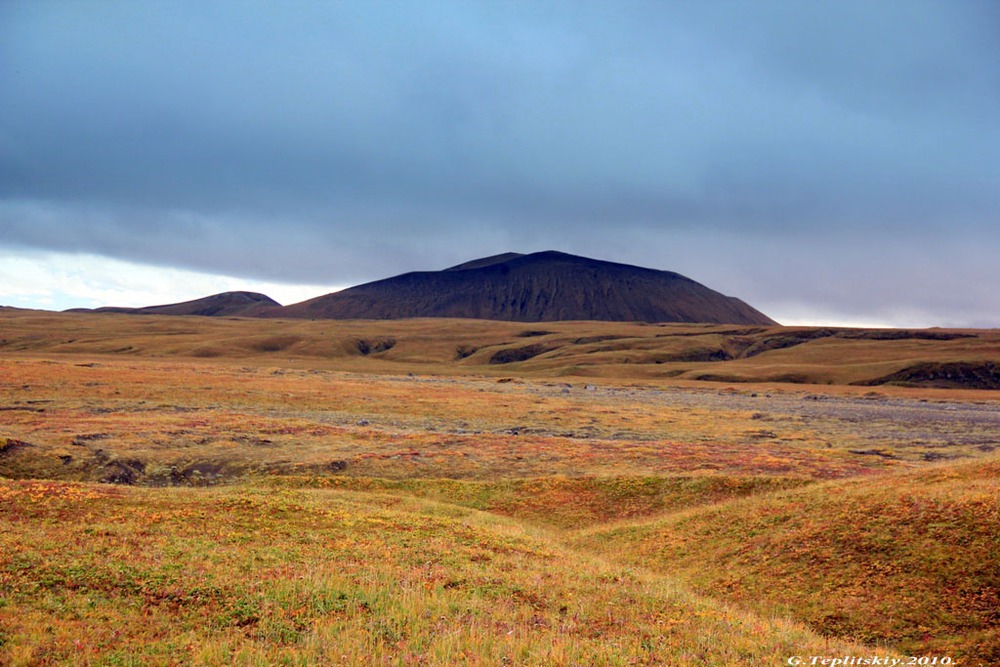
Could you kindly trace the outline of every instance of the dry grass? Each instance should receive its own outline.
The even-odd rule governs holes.
[[[266,483],[277,488],[304,488],[349,490],[394,495],[404,494],[523,520],[533,525],[566,531],[675,512],[685,509],[788,488],[794,488],[811,483],[805,479],[763,476],[736,477],[713,474],[709,475],[653,477],[585,477],[581,478],[541,477],[488,482],[447,479],[398,479],[338,477],[278,476],[268,479]]]
[[[63,483],[0,481],[5,530],[0,531],[0,579],[4,590],[0,612],[0,654],[9,665],[86,664],[170,665],[348,664],[689,665],[776,664],[792,654],[863,652],[861,647],[821,639],[793,623],[743,613],[684,591],[665,579],[609,565],[568,550],[507,521],[448,505],[340,491],[274,491],[252,487],[202,490],[117,488]]]
[[[855,455],[841,447],[828,447],[830,434],[815,431],[793,418],[780,423],[753,411],[709,404],[707,395],[649,393],[641,390],[570,389],[556,384],[490,381],[472,378],[409,378],[297,369],[261,369],[220,362],[202,363],[136,360],[69,363],[64,361],[0,359],[7,382],[0,390],[5,436],[27,445],[0,456],[0,475],[152,484],[205,483],[260,474],[343,474],[355,476],[488,479],[562,475],[640,476],[698,472],[826,478],[871,473],[900,463],[884,457]],[[836,426],[855,429],[858,425],[843,421]],[[691,407],[691,400],[707,402],[704,407]],[[844,446],[861,441],[844,437]]]
[[[999,391],[849,385],[920,364],[959,361],[988,367],[1000,358],[997,332],[826,332],[803,329],[597,323],[524,324],[468,321],[324,322],[49,314],[0,309],[0,664],[430,664],[780,664],[791,655],[884,655],[892,649],[960,660],[960,665],[998,664],[1000,522],[995,451],[1000,444]]]
[[[868,642],[886,642],[911,655],[949,655],[972,664],[1000,664],[1000,461],[993,459],[862,480],[820,484],[695,509],[631,525],[585,531],[576,538],[575,545],[615,555],[620,562],[671,573],[701,592],[768,614],[789,614],[823,633]]]

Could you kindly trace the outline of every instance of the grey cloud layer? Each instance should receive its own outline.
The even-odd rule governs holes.
[[[751,234],[791,253],[791,241],[838,229],[846,250],[908,235],[934,246],[943,239],[996,240],[995,218],[1000,206],[1000,76],[1000,10],[988,1],[787,2],[312,3],[105,3],[7,2],[0,6],[0,231],[10,244],[94,251],[127,258],[279,279],[342,282],[457,262],[480,253],[559,247],[602,257],[622,233],[648,242],[615,258],[672,268],[671,232],[709,244],[714,235]],[[902,256],[872,271],[914,270]],[[749,267],[735,279],[768,283]],[[737,258],[706,256],[705,261],[743,265]],[[693,270],[697,280],[726,269]],[[849,305],[850,295],[821,297]],[[884,292],[882,299],[920,298]],[[997,278],[985,265],[977,275]]]

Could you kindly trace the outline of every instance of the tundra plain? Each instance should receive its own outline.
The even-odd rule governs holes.
[[[965,665],[1000,665],[1000,332],[564,322],[533,324],[469,320],[301,321],[57,313],[0,309],[0,665],[246,664],[535,665],[785,664],[790,656],[910,656]]]

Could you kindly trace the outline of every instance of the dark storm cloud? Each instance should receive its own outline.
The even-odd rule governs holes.
[[[893,276],[916,271],[944,240],[955,253],[996,242],[995,218],[1000,206],[1000,74],[1000,16],[991,1],[788,2],[570,2],[526,3],[5,2],[0,8],[0,232],[11,245],[97,252],[118,257],[264,278],[339,283],[452,264],[480,254],[549,247],[683,271],[725,291],[778,303],[782,285],[739,257],[740,246],[719,239],[746,238],[748,246],[771,248],[772,268],[799,252],[786,268],[825,267],[842,278],[851,271],[883,278],[833,292],[804,278],[790,292],[845,308],[911,299],[931,309],[944,306],[894,284]],[[975,264],[972,278],[996,282],[997,269]],[[819,237],[836,239],[838,259],[830,256],[830,243],[809,243]],[[902,237],[911,253],[889,252]],[[877,262],[870,249],[885,248]]]

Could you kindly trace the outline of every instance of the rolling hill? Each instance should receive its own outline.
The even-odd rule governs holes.
[[[259,293],[242,291],[232,291],[213,295],[185,302],[136,308],[112,307],[103,307],[95,309],[72,309],[66,312],[82,312],[113,313],[143,315],[187,315],[210,316],[254,316],[264,309],[276,307],[280,308],[281,304],[267,296]]]

